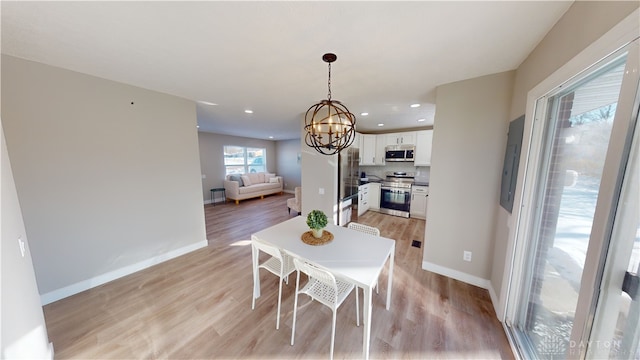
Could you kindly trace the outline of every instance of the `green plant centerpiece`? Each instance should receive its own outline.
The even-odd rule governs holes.
[[[311,230],[314,237],[318,238],[322,237],[324,228],[327,224],[327,217],[325,213],[320,210],[312,210],[307,217],[307,224]]]

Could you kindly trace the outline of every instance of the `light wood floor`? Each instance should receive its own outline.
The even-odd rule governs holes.
[[[290,345],[295,278],[284,286],[280,330],[275,330],[278,279],[265,271],[261,272],[262,295],[257,301],[255,310],[251,310],[252,279],[251,259],[250,234],[294,216],[288,215],[285,203],[290,194],[243,201],[239,206],[232,203],[205,206],[209,246],[164,263],[48,305],[44,309],[49,336],[54,345],[56,358],[138,359],[143,358],[196,359],[311,359],[328,358],[331,326],[331,310],[319,304],[300,297],[295,346]],[[385,310],[386,288],[386,273],[380,277],[380,293],[373,295],[371,359],[492,358],[513,358],[504,332],[496,317],[487,291],[421,269],[422,249],[411,246],[412,240],[423,240],[425,221],[406,219],[369,212],[358,221],[379,227],[383,236],[397,239],[391,311]],[[355,325],[355,297],[352,293],[338,311],[334,358],[358,359],[362,357],[362,328]]]

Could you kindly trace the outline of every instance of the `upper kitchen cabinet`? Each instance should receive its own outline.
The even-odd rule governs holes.
[[[375,161],[376,155],[376,135],[364,134],[360,134],[360,148],[359,152],[360,156],[360,165],[376,165]]]
[[[360,138],[360,165],[385,165],[385,135],[365,134],[359,134]]]
[[[432,146],[433,130],[422,130],[415,133],[416,135],[414,161],[415,166],[431,166],[431,156]]]
[[[414,145],[416,142],[416,136],[415,132],[405,132],[401,133],[396,133],[386,134],[386,145]]]
[[[385,165],[385,154],[386,140],[385,142],[386,135],[380,134],[382,135],[376,135],[376,148],[375,161],[375,165]]]

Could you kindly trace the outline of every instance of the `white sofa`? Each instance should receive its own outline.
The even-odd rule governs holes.
[[[238,174],[227,175],[224,181],[225,194],[227,199],[234,200],[237,205],[242,200],[259,197],[262,198],[267,195],[283,193],[283,182],[282,177],[271,173],[257,172],[258,173]]]

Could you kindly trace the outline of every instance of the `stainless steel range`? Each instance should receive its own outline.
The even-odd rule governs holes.
[[[415,176],[414,173],[400,172],[386,173],[386,180],[382,182],[381,186],[380,205],[380,212],[386,214],[408,218],[409,216],[411,193],[411,187],[414,181]]]

